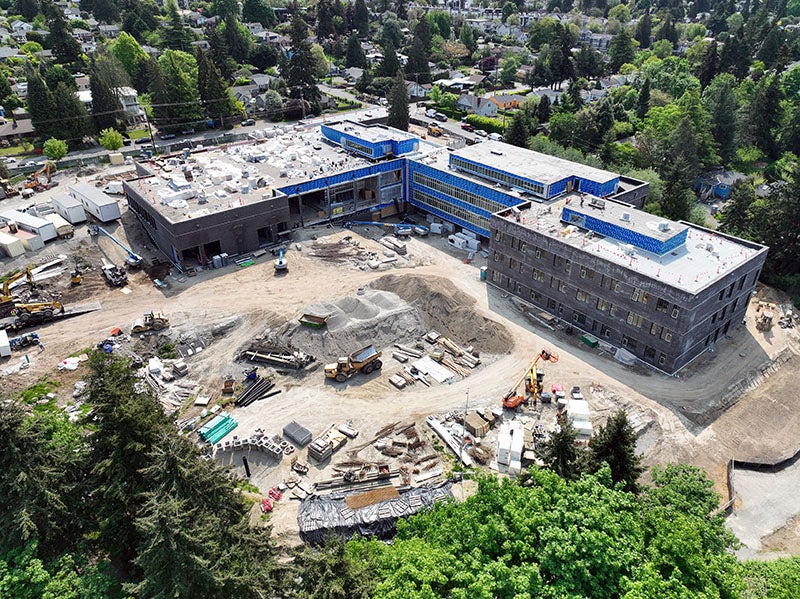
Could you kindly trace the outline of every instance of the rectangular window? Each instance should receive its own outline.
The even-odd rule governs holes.
[[[656,306],[656,308],[659,312],[668,313],[670,304],[666,300],[659,298],[658,298]]]
[[[656,323],[652,323],[651,326],[650,330],[650,334],[655,336],[656,335],[658,334],[658,326]]]
[[[651,360],[655,360],[656,353],[654,348],[648,346],[645,348],[644,355],[645,359]]]
[[[606,311],[608,310],[610,306],[609,302],[608,302],[602,298],[598,298],[596,306],[597,309],[601,311]]]
[[[542,249],[537,247],[535,251],[535,256],[537,259],[541,259],[542,257]]]
[[[647,305],[649,298],[649,293],[643,290],[635,287],[630,299],[634,301],[640,302]]]
[[[620,289],[620,281],[617,280],[612,278],[609,278],[609,289],[617,293]]]
[[[641,328],[643,319],[641,315],[629,311],[626,320],[627,324]]]
[[[565,271],[568,273],[572,272],[571,271],[571,261],[567,259],[566,261],[565,259]]]
[[[636,340],[632,338],[627,336],[623,336],[622,341],[622,346],[627,348],[632,351],[636,349],[637,345],[637,344]]]
[[[542,296],[539,292],[531,290],[530,295],[530,299],[535,302],[541,304],[542,302]]]
[[[549,310],[555,310],[556,308],[556,301],[553,299],[548,299],[547,306]]]
[[[662,340],[666,341],[668,343],[672,341],[672,331],[666,328],[666,327],[664,328],[663,328],[660,336]]]
[[[492,281],[495,283],[500,283],[502,280],[502,275],[499,271],[493,270],[492,273]]]
[[[724,298],[725,290],[723,289],[719,292],[718,299],[720,301]]]
[[[612,335],[612,329],[603,323],[600,328],[600,334],[608,338]]]
[[[499,242],[501,239],[501,234],[500,230],[495,230],[494,235],[494,240]]]
[[[664,365],[666,361],[666,355],[662,353],[661,352],[659,359],[659,365]]]
[[[578,312],[573,312],[573,322],[577,323],[579,325],[585,325],[586,321],[586,317],[585,315]]]
[[[497,262],[500,260],[501,256],[501,255],[499,252],[495,251],[494,254],[494,261]]]
[[[553,264],[555,267],[559,267],[563,266],[564,262],[564,261],[563,257],[556,255],[555,254],[553,260]]]
[[[676,319],[678,318],[679,314],[679,309],[677,308],[672,309],[671,318]]]
[[[567,285],[565,282],[561,281],[559,281],[558,288],[560,292],[565,293],[567,292]]]
[[[742,290],[745,283],[746,278],[746,274],[745,276],[742,276],[739,282],[738,289],[741,290]]]
[[[610,316],[616,316],[618,313],[618,308],[616,305],[610,304],[609,311]]]
[[[712,320],[711,323],[714,324],[716,322],[717,318],[717,313],[716,313],[712,316]]]
[[[593,279],[594,275],[594,271],[584,266],[580,266],[580,277],[584,279],[588,278],[589,279]]]
[[[722,310],[720,317],[720,320],[724,319],[727,311],[727,306],[725,306]]]
[[[576,299],[581,302],[588,302],[589,298],[589,294],[587,292],[580,290],[578,290],[576,294]]]
[[[550,287],[556,289],[554,288],[558,288],[560,281],[555,277],[551,277],[550,282]]]
[[[511,258],[509,258],[509,269],[513,271],[514,270],[516,270],[518,263],[515,259]]]
[[[731,306],[731,312],[734,312],[738,303],[738,299],[739,298],[735,299]]]
[[[536,281],[540,282],[544,282],[545,278],[545,274],[544,272],[537,269],[533,269],[532,274],[532,278]]]
[[[519,251],[524,254],[526,253],[527,242],[520,240],[519,243]]]

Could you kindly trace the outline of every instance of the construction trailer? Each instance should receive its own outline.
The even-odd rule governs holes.
[[[5,257],[14,258],[24,254],[25,253],[25,249],[21,240],[13,235],[0,231],[0,251]]]
[[[65,219],[70,223],[74,225],[85,222],[87,218],[86,212],[80,200],[66,193],[58,194],[52,196],[51,201],[55,209],[56,213]]]
[[[42,218],[26,213],[13,210],[9,210],[0,213],[0,219],[15,223],[18,228],[41,237],[42,241],[46,242],[57,238],[56,228],[51,222]]]
[[[7,357],[11,356],[11,348],[8,336],[5,330],[0,329],[0,357]]]
[[[69,187],[69,192],[72,197],[80,201],[86,211],[101,222],[106,223],[119,219],[121,215],[119,204],[117,200],[109,196],[99,189],[87,184],[76,184]]]
[[[56,213],[52,213],[42,217],[52,223],[55,227],[57,235],[59,239],[68,239],[74,237],[74,226],[60,215]]]

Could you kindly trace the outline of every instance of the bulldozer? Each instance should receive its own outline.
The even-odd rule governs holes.
[[[437,137],[442,136],[444,132],[442,128],[435,124],[429,124],[427,130],[428,134],[432,136]]]
[[[161,314],[156,314],[151,311],[144,314],[143,318],[134,322],[131,333],[134,334],[142,333],[152,331],[160,331],[170,326],[169,320]]]
[[[358,372],[369,374],[375,370],[379,370],[383,365],[380,359],[382,352],[378,351],[374,345],[370,345],[353,353],[349,356],[339,358],[336,363],[328,364],[325,367],[325,377],[329,379],[334,379],[338,382],[343,382]]]

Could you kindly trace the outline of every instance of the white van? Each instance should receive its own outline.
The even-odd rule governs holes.
[[[488,134],[488,139],[492,140],[493,141],[503,141],[503,137],[501,134],[494,132]]]

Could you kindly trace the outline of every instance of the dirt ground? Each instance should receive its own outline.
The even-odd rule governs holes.
[[[492,350],[468,378],[443,385],[418,385],[398,392],[387,380],[401,365],[388,359],[382,373],[355,377],[341,386],[325,382],[320,365],[338,356],[319,354],[316,368],[304,376],[289,374],[275,377],[280,395],[231,412],[240,424],[234,433],[243,438],[260,428],[274,435],[293,419],[318,434],[334,423],[352,422],[366,439],[390,422],[415,420],[420,434],[430,434],[423,423],[426,415],[465,407],[494,407],[540,349],[548,347],[560,355],[558,364],[547,364],[546,387],[555,382],[599,390],[588,396],[598,426],[616,408],[624,407],[634,413],[642,433],[640,444],[646,466],[682,461],[706,468],[720,493],[724,492],[725,464],[732,455],[739,457],[783,455],[800,445],[800,398],[792,386],[798,358],[791,352],[786,363],[758,385],[737,394],[762,368],[797,343],[794,331],[775,328],[767,334],[754,330],[754,303],[745,323],[675,378],[639,367],[627,367],[580,343],[579,336],[545,328],[528,320],[508,295],[479,280],[479,268],[487,262],[479,256],[470,265],[440,237],[414,238],[408,242],[408,255],[374,270],[355,259],[314,256],[312,235],[332,244],[350,235],[379,256],[386,250],[375,241],[380,233],[323,228],[299,231],[288,252],[289,274],[275,276],[269,253],[245,269],[232,265],[192,277],[166,277],[170,289],[159,291],[142,271],[132,276],[125,290],[109,289],[99,277],[99,268],[86,274],[83,286],[69,291],[66,281],[53,280],[67,305],[88,301],[101,301],[102,311],[49,324],[38,329],[47,350],[30,354],[31,367],[19,371],[17,355],[1,364],[4,391],[22,390],[51,372],[62,359],[107,337],[114,326],[126,329],[147,310],[161,311],[171,319],[173,335],[209,329],[235,315],[238,323],[186,361],[198,393],[212,396],[212,405],[220,399],[220,381],[229,373],[240,379],[244,363],[234,363],[234,355],[255,336],[297,318],[305,306],[355,297],[358,288],[370,286],[395,293],[413,306],[424,302],[431,328],[445,329],[459,316],[471,315],[468,330],[447,329],[457,343],[474,343],[478,351]],[[47,246],[47,255],[74,251],[96,266],[104,253],[119,264],[125,253],[107,239],[90,240],[83,226],[72,240]],[[255,484],[264,490],[284,479],[289,470],[286,458],[279,465],[257,455],[250,459]],[[289,542],[296,541],[296,501],[281,501],[270,519],[278,535]],[[775,525],[782,538],[764,543],[764,547],[797,547],[798,528],[795,521]],[[141,233],[132,235],[135,250],[148,258],[152,256]],[[226,453],[222,458],[242,473],[241,458]],[[313,467],[308,480],[331,477],[331,472]],[[436,311],[430,295],[446,289]],[[57,392],[70,402],[71,386],[65,385]],[[139,231],[138,227],[126,221],[126,230]],[[494,331],[490,340],[479,328]],[[781,500],[796,503],[791,496]]]

